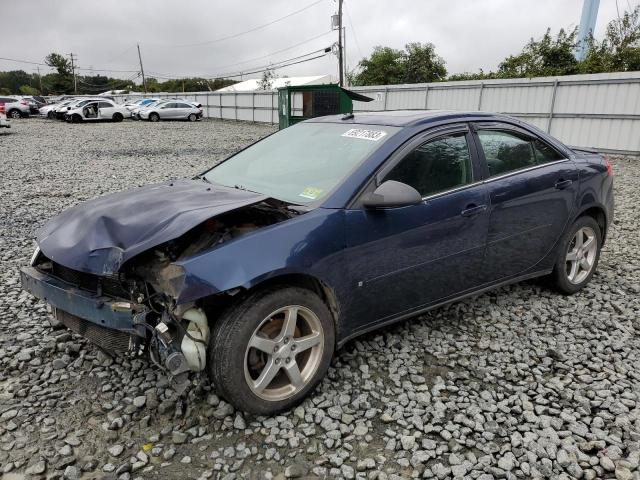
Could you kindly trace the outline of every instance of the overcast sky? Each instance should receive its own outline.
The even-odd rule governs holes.
[[[136,43],[140,43],[145,70],[148,75],[159,74],[166,76],[211,76],[229,72],[248,71],[267,64],[294,58],[331,45],[337,38],[336,32],[330,32],[330,17],[338,8],[335,0],[236,0],[232,1],[186,0],[180,2],[161,0],[63,0],[4,1],[3,18],[12,20],[4,21],[0,57],[41,62],[50,51],[78,54],[78,67],[122,71],[107,73],[122,78],[134,76],[138,66]],[[555,33],[560,27],[571,28],[579,24],[583,0],[399,0],[395,1],[345,0],[345,24],[347,31],[347,59],[351,69],[377,45],[401,48],[408,42],[432,42],[445,61],[449,73],[494,69],[505,56],[519,52],[530,37],[540,38],[549,26]],[[336,56],[328,55],[323,58],[276,70],[282,76],[337,74]],[[601,0],[595,35],[601,37],[607,23],[616,17],[616,0]],[[0,70],[21,69],[35,71],[36,66],[0,60]],[[640,0],[618,0],[620,13],[638,4]],[[263,28],[255,28],[311,5],[312,6]],[[234,36],[252,29],[250,33]]]

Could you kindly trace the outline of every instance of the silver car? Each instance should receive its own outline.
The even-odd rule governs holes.
[[[29,116],[30,112],[30,108],[28,102],[21,98],[9,96],[2,96],[0,99],[0,103],[4,103],[5,107],[6,115],[12,119],[16,119]]]
[[[154,105],[148,108],[141,109],[138,114],[140,119],[156,122],[160,120],[186,120],[194,122],[203,116],[203,112],[202,108],[194,105],[185,101],[166,101]]]

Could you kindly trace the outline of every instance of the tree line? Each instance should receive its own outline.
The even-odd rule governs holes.
[[[0,72],[0,94],[49,95],[72,94],[76,91],[79,95],[90,94],[96,94],[111,90],[139,91],[143,88],[130,80],[126,80],[100,75],[76,75],[74,83],[73,70],[70,60],[64,56],[55,52],[48,55],[45,59],[46,65],[54,69],[53,72],[42,75],[19,70]],[[171,79],[164,81],[151,77],[146,77],[147,92],[179,92],[212,91],[236,83],[234,80],[217,78],[213,79],[197,78]]]
[[[574,51],[577,46],[577,28],[570,31],[562,29],[554,36],[549,28],[539,40],[531,39],[522,49],[520,53],[506,57],[499,65],[496,71],[488,71],[468,72],[448,75],[445,60],[437,54],[432,43],[408,43],[403,50],[377,46],[369,57],[361,60],[356,70],[348,74],[349,81],[354,86],[412,83],[423,83],[443,81],[513,78],[520,78],[640,70],[640,5],[632,10],[626,11],[623,16],[610,22],[601,41],[592,37],[587,40],[587,53],[584,59],[580,61],[575,58]]]

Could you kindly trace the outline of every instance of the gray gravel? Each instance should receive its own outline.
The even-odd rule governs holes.
[[[639,158],[614,158],[616,193],[616,221],[602,255],[599,270],[588,288],[574,297],[562,297],[533,282],[507,287],[433,312],[352,341],[338,353],[325,381],[314,396],[290,413],[270,418],[245,416],[217,397],[205,379],[196,380],[184,400],[177,398],[164,374],[143,360],[111,360],[80,337],[48,326],[46,308],[19,289],[18,267],[29,261],[32,232],[52,215],[86,198],[172,177],[192,176],[228,153],[273,131],[272,126],[214,121],[189,123],[71,125],[34,119],[13,122],[12,131],[0,135],[0,474],[4,478],[295,478],[299,477],[395,479],[406,478],[585,478],[640,479],[640,340],[635,329],[640,326]]]

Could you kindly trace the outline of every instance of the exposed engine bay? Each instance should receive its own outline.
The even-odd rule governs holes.
[[[181,236],[163,243],[130,259],[114,274],[101,276],[70,269],[47,258],[40,252],[31,264],[39,270],[105,300],[105,304],[115,311],[130,312],[133,319],[133,329],[129,333],[107,330],[65,312],[54,312],[59,321],[71,329],[87,337],[109,353],[123,353],[136,356],[148,354],[152,361],[169,372],[176,382],[178,392],[187,387],[189,373],[204,371],[207,361],[207,347],[210,336],[210,326],[222,308],[232,302],[241,289],[221,293],[217,297],[185,304],[177,304],[176,300],[181,288],[181,269],[174,262],[189,258],[259,229],[284,221],[301,213],[283,202],[268,199],[259,203],[222,214],[202,222]],[[128,342],[117,342],[107,336],[128,335]],[[99,330],[94,336],[88,334],[88,329]]]

